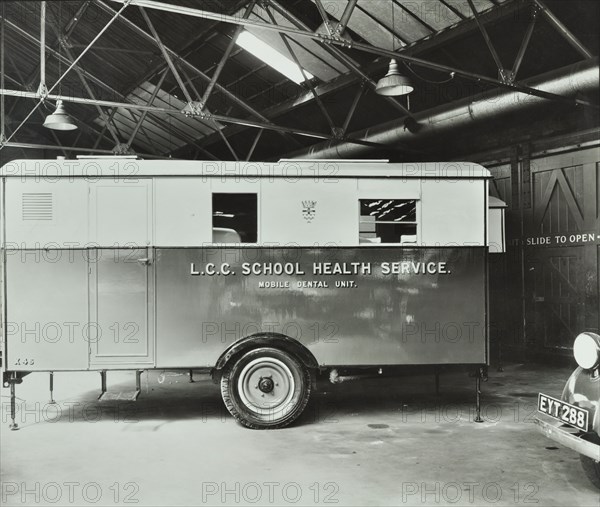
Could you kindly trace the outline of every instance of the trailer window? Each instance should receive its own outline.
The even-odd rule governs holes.
[[[409,244],[417,242],[417,200],[381,199],[360,199],[360,218],[359,235],[360,243],[366,244],[395,243]]]
[[[220,243],[257,243],[257,194],[243,193],[215,193],[212,198],[213,220],[213,241]]]

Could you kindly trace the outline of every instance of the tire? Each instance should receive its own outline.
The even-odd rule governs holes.
[[[600,462],[592,459],[586,456],[580,455],[581,464],[584,471],[586,475],[595,487],[600,489]]]
[[[228,410],[239,423],[251,429],[275,429],[285,427],[294,421],[303,411],[308,401],[311,390],[311,380],[310,373],[306,366],[294,356],[275,348],[264,347],[247,352],[227,366],[222,375],[220,383],[222,398]]]

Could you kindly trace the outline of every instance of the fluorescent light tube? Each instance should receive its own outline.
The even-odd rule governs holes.
[[[236,44],[244,49],[296,83],[299,84],[303,83],[305,79],[300,67],[292,60],[246,30],[243,30],[236,39]],[[315,77],[305,69],[305,73],[308,79]]]

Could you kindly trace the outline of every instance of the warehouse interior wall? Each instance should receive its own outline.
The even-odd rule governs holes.
[[[490,187],[490,193],[508,203],[506,223],[507,253],[499,256],[492,255],[490,263],[492,360],[501,363],[503,359],[534,360],[571,359],[572,342],[578,333],[585,331],[600,332],[600,281],[598,275],[600,264],[600,151],[596,141],[586,142],[584,137],[571,138],[554,143],[551,150],[539,150],[526,143],[505,150],[508,160],[489,167],[494,179]]]

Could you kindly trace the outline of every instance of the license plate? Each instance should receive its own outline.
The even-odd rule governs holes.
[[[587,410],[575,406],[547,395],[539,393],[538,398],[538,411],[545,414],[566,424],[568,424],[584,431],[587,431],[589,414]]]

